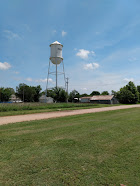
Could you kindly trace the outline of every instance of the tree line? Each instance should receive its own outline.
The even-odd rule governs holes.
[[[38,102],[41,95],[46,95],[46,93],[45,91],[41,92],[42,90],[40,85],[36,86],[29,86],[25,84],[21,83],[23,84],[19,84],[16,88],[16,93],[13,88],[7,88],[1,87],[0,90],[0,102],[8,102],[12,94],[14,94],[18,97],[24,102]],[[100,93],[99,91],[92,91],[89,95],[85,93],[86,94],[81,94],[76,90],[71,91],[68,96],[66,91],[62,88],[58,87],[57,89],[56,87],[50,90],[47,90],[47,96],[53,98],[55,102],[67,102],[65,101],[74,102],[76,99],[78,102],[81,97],[85,97],[97,95],[109,95],[109,93],[108,91],[104,91]],[[113,91],[112,89],[112,95],[113,95],[117,98],[120,103],[127,104],[134,104],[138,102],[140,102],[140,86],[138,86],[136,87],[134,83],[130,81],[127,85],[119,89],[121,90],[117,91]]]
[[[112,91],[111,95],[115,95],[113,96],[118,99],[119,103],[126,104],[135,104],[139,102],[140,102],[140,86],[138,86],[136,87],[134,83],[130,81],[127,85],[119,89],[121,90],[117,91],[112,90]],[[69,101],[71,101],[75,99],[73,98],[78,98],[86,96],[103,95],[109,95],[108,91],[104,91],[101,93],[98,91],[93,91],[90,95],[84,94],[80,95],[76,90],[72,90],[74,91],[70,92],[69,97]]]
[[[38,102],[39,100],[40,95],[41,97],[41,90],[42,90],[40,85],[36,86],[29,86],[23,83],[24,84],[18,84],[20,85],[16,87],[16,93],[13,88],[7,88],[1,87],[0,90],[0,102],[5,102],[9,101],[12,94],[16,94],[14,95],[19,98],[24,102]]]

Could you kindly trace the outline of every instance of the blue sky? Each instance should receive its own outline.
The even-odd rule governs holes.
[[[12,87],[15,89],[19,83],[25,83],[29,85],[41,85],[42,89],[45,89],[50,55],[50,49],[49,45],[56,40],[63,44],[63,54],[66,76],[69,77],[69,91],[75,89],[82,93],[90,93],[94,90],[103,91],[119,90],[119,88],[125,85],[131,80],[137,85],[140,85],[140,4],[140,0],[58,0],[0,0],[0,87]],[[55,87],[55,77],[49,77],[49,87]],[[63,87],[63,77],[59,77],[58,85]],[[59,67],[61,71],[61,65]]]

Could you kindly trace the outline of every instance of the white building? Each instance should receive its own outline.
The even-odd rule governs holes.
[[[46,95],[42,95],[39,99],[39,102],[42,103],[53,103],[54,102],[52,97],[46,97]]]
[[[10,98],[10,101],[14,103],[21,103],[22,102],[21,99],[14,94],[12,94]]]

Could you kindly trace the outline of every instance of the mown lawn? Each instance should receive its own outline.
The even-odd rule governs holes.
[[[116,186],[122,184],[129,186],[140,186],[140,108],[134,108],[132,109],[122,110],[90,114],[52,119],[19,123],[0,126],[0,185],[81,185],[91,185],[98,186],[103,185],[107,186],[109,185]]]
[[[50,112],[64,110],[74,110],[81,109],[96,108],[112,106],[114,105],[106,104],[100,104],[82,103],[54,103],[50,104],[42,103],[0,103],[0,116],[20,115],[29,114],[39,113],[46,112]],[[119,105],[118,103],[117,105]]]

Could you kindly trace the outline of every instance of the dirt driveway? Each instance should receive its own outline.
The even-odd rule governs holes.
[[[28,121],[37,120],[53,118],[62,117],[66,116],[77,115],[89,113],[93,113],[107,111],[123,109],[134,108],[139,107],[140,109],[140,104],[136,105],[126,105],[118,106],[108,107],[98,108],[86,109],[65,111],[50,112],[44,113],[30,114],[26,115],[22,115],[10,116],[0,117],[0,125],[12,123]]]

